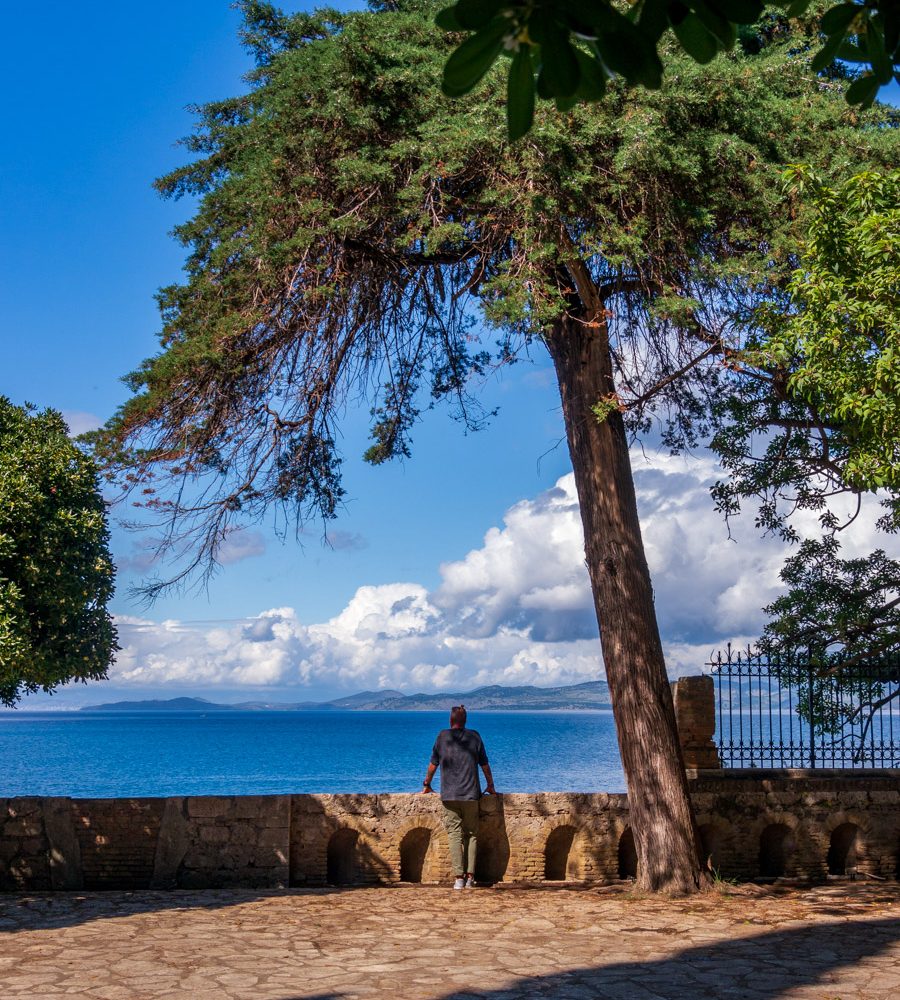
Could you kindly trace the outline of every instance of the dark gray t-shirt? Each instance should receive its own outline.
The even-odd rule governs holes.
[[[441,767],[440,792],[442,801],[472,801],[480,798],[481,792],[477,766],[489,764],[482,740],[477,731],[466,729],[444,729],[437,735],[430,762]]]

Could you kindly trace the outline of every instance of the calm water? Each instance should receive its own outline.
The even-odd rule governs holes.
[[[0,795],[64,795],[78,797],[150,796],[311,792],[403,792],[420,790],[435,734],[446,725],[446,713],[417,712],[175,713],[21,713],[0,713]],[[612,716],[604,712],[577,713],[473,712],[470,721],[485,741],[498,791],[623,791],[624,787]]]

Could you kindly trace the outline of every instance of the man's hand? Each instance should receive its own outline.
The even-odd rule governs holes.
[[[434,789],[429,785],[425,785],[422,789],[420,794],[434,794]]]
[[[496,789],[492,783],[486,787],[484,794],[489,795],[493,795],[497,794]]]

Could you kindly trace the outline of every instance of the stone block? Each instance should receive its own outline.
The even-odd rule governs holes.
[[[199,840],[204,843],[217,844],[226,844],[231,838],[232,832],[227,825],[205,825],[198,828]]]
[[[186,799],[187,816],[191,818],[226,818],[230,812],[234,801],[233,797],[220,797],[205,796],[201,797],[190,797]]]

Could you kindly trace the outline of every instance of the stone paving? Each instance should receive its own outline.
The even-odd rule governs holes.
[[[155,1000],[162,997],[195,1000],[341,1000],[360,997],[449,998],[551,997],[560,1000],[675,1000],[711,997],[777,1000],[874,1000],[900,997],[900,885],[834,883],[813,889],[725,885],[705,896],[676,901],[636,896],[622,886],[587,889],[497,887],[459,892],[431,887],[374,888],[341,890],[123,892],[0,896],[0,999],[70,996],[114,1000]]]

